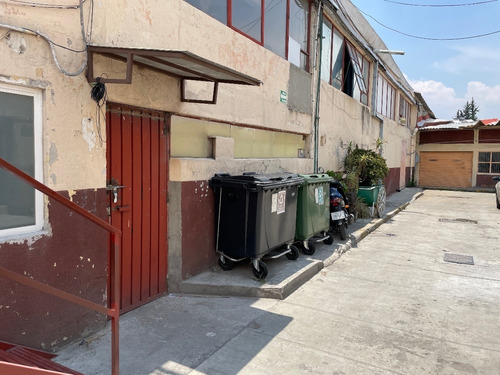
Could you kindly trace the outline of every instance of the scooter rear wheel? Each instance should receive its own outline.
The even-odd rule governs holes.
[[[344,224],[342,224],[338,227],[341,240],[345,240],[347,237],[346,225]]]

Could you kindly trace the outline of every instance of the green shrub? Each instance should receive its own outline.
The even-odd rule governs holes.
[[[356,200],[353,205],[356,212],[357,217],[360,218],[372,218],[370,207],[367,205],[364,199],[358,196],[357,198],[356,196]]]
[[[361,149],[356,147],[355,149],[349,148],[344,161],[344,166],[346,173],[353,172],[358,174],[359,185],[366,186],[377,184],[380,179],[384,179],[388,175],[389,171],[386,161],[381,155],[372,150]]]
[[[348,189],[348,186],[345,181],[345,174],[342,172],[336,172],[331,170],[329,170],[325,172],[327,174],[335,180],[338,181],[344,190],[345,191],[349,190]]]

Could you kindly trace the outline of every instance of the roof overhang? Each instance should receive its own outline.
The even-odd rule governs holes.
[[[212,104],[216,103],[219,83],[223,83],[256,86],[260,86],[261,81],[257,79],[203,58],[187,51],[167,50],[141,49],[94,46],[88,46],[88,64],[87,81],[92,82],[112,83],[121,84],[132,84],[132,79],[133,65],[142,66],[179,79],[181,82],[181,101],[186,102],[192,102]],[[96,77],[94,73],[94,58],[95,54],[121,61],[126,62],[125,74],[125,78],[120,78]],[[212,100],[187,99],[185,95],[185,81],[195,81],[213,82],[213,91]]]
[[[420,92],[414,91],[414,94],[418,102],[423,105],[424,108],[430,116],[430,117],[434,119],[436,118],[433,112],[428,105]]]

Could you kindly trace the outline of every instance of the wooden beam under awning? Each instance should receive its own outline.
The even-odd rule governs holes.
[[[215,104],[217,99],[218,84],[223,83],[256,86],[260,86],[261,81],[257,79],[203,58],[187,51],[167,50],[141,49],[94,46],[88,46],[88,63],[87,80],[91,83],[99,81],[103,83],[132,84],[132,70],[134,64],[145,67],[176,78],[181,79],[181,101],[188,102]],[[125,78],[94,77],[94,55],[96,54],[122,61],[126,63]],[[210,82],[214,83],[212,100],[197,100],[185,98],[185,82],[190,80]]]

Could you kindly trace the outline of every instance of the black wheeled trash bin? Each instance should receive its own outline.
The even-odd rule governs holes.
[[[257,279],[264,279],[267,275],[267,268],[262,258],[277,258],[285,254],[289,260],[296,260],[299,255],[298,249],[293,245],[295,235],[298,187],[304,180],[296,174],[286,173],[264,174],[246,173],[242,175],[217,174],[209,181],[215,192],[215,231],[216,251],[219,256],[219,265],[224,271],[232,268],[234,263],[246,259],[251,259],[253,273]]]

